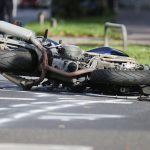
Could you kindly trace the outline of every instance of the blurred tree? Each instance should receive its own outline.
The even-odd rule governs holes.
[[[98,14],[102,15],[106,13],[107,9],[107,1],[105,0],[94,0],[96,1],[97,9],[96,10],[97,14]]]
[[[62,0],[64,1],[60,0],[53,0],[52,5],[52,7],[53,11],[52,11],[54,16],[58,16],[66,18],[72,18],[72,17],[74,18],[78,16],[80,9],[80,4],[81,0],[70,0],[72,1],[68,0]]]
[[[105,14],[108,12],[114,12],[114,1],[117,1],[115,0],[70,0],[53,0],[52,5],[52,15],[54,16],[58,16],[64,18],[75,18],[89,16],[97,15],[98,16]]]
[[[115,13],[115,3],[118,1],[114,0],[107,0],[108,9],[110,12],[111,13]]]

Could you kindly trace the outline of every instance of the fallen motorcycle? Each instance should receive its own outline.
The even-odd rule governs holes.
[[[42,85],[51,87],[50,89],[61,87],[71,91],[78,92],[86,91],[90,89],[99,91],[100,93],[119,94],[123,95],[134,94],[149,94],[150,78],[150,66],[138,64],[134,58],[130,58],[127,54],[118,50],[108,47],[104,47],[92,49],[88,51],[82,51],[78,46],[62,44],[60,40],[58,43],[48,38],[48,31],[46,30],[43,37],[38,37],[31,31],[22,27],[17,26],[0,20],[0,31],[2,34],[0,38],[0,73],[6,78],[17,85],[21,87],[25,90],[30,90],[34,86]]]

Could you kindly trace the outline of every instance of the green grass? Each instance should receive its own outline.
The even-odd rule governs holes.
[[[133,57],[138,60],[139,63],[146,64],[150,64],[150,45],[129,45],[129,47],[127,51],[127,53],[128,55]]]
[[[104,23],[108,21],[111,21],[113,17],[112,16],[108,16],[108,17],[95,17],[79,19],[65,20],[58,20],[58,26],[56,28],[52,28],[50,25],[50,21],[46,21],[43,26],[39,25],[39,23],[37,22],[32,22],[26,25],[25,24],[25,28],[31,29],[32,30],[38,34],[38,35],[42,35],[44,33],[45,29],[49,29],[49,36],[56,36],[54,35],[61,36],[89,36],[102,37],[104,33]]]
[[[129,45],[128,48],[128,50],[124,52],[126,53],[131,57],[135,58],[140,64],[150,64],[150,45]],[[98,47],[100,46],[97,44],[93,45],[80,45],[81,49],[83,50],[87,50]],[[120,49],[119,46],[118,49]]]
[[[43,35],[45,29],[49,29],[49,36],[73,36],[77,37],[80,36],[80,37],[84,36],[103,37],[104,33],[104,23],[113,19],[113,16],[109,16],[107,17],[95,17],[79,19],[65,20],[58,20],[58,25],[56,28],[52,28],[50,25],[50,21],[46,21],[44,25],[42,26],[40,26],[38,22],[32,22],[26,25],[25,24],[25,28],[31,29],[33,31],[37,33],[37,35]],[[146,45],[130,45],[129,44],[128,49],[126,52],[129,56],[134,57],[139,63],[146,64],[150,64],[150,46]],[[83,50],[87,50],[95,47],[102,46],[102,45],[95,43],[93,45],[92,41],[91,43],[80,45]],[[119,39],[120,37],[119,32],[118,34],[116,30],[112,31],[109,31],[111,37]],[[119,43],[114,42],[113,44],[117,44]],[[118,47],[116,48],[120,49],[122,48]]]

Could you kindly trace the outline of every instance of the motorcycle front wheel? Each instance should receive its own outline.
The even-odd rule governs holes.
[[[114,70],[104,69],[102,70],[97,70],[93,71],[90,77],[90,84],[93,85],[97,85],[95,86],[102,85],[112,85],[127,86],[144,85],[150,85],[150,70]]]

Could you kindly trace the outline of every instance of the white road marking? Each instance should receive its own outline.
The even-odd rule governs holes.
[[[100,97],[109,98],[122,99],[126,99],[129,100],[127,99],[133,100],[137,100],[138,96],[119,96],[115,95],[117,96],[105,95],[98,94],[90,93],[85,93],[85,95],[89,96],[93,96]]]
[[[58,103],[62,103],[67,102],[67,103],[72,102],[77,102],[72,100],[71,101],[65,100],[59,100],[57,101],[49,102],[45,101],[39,102],[32,102],[28,104],[20,104],[10,105],[10,107],[12,107],[16,108],[30,106],[37,105],[50,104],[57,104],[58,106]]]
[[[47,101],[43,102],[33,102],[26,104],[20,104],[10,105],[10,107],[12,107],[16,108],[29,106],[38,105],[47,104],[51,104],[60,103],[61,101],[45,102]]]
[[[28,113],[18,113],[12,116],[14,117],[11,118],[15,119],[19,119],[27,117],[31,114]]]
[[[25,112],[13,114],[10,118],[11,119],[13,118],[12,122],[13,121],[17,121],[15,120],[22,119],[27,117],[31,117],[31,116],[46,112],[51,111],[58,110],[66,108],[70,108],[75,107],[87,105],[92,103],[94,103],[90,101],[88,102],[84,101],[86,102],[78,102],[71,104],[64,104],[56,106],[42,107],[44,108],[40,109],[30,110]],[[3,122],[0,122],[0,124],[3,124]]]
[[[67,100],[57,100],[59,101],[46,102],[48,101],[37,102],[33,102],[26,104],[27,103],[23,104],[20,104],[10,105],[10,107],[16,108],[30,106],[37,105],[50,104],[57,104],[57,106],[59,102],[60,103],[68,102],[66,103],[71,102]],[[70,101],[72,102],[76,102],[77,101]]]
[[[50,111],[54,111],[67,108],[71,108],[75,107],[84,106],[92,104],[98,104],[102,103],[111,104],[130,104],[133,102],[124,101],[120,99],[116,100],[106,100],[102,101],[88,100],[61,100],[52,102],[52,104],[60,103],[59,105],[49,106],[42,107],[41,109],[30,110],[28,111],[14,114],[7,118],[4,118],[4,120],[0,121],[0,124],[3,124],[12,121],[16,121],[20,119],[21,119],[42,113],[44,113]],[[86,119],[90,118],[89,120],[94,118],[94,114],[91,118],[88,114],[87,116],[83,114],[83,116],[75,116],[71,117],[66,116],[62,119],[65,120],[69,120],[74,117],[76,119],[82,119],[86,118]],[[108,116],[104,114],[104,116],[102,116],[101,113],[98,117],[97,114],[95,117],[100,119],[104,117],[107,118],[115,117],[122,118],[126,116],[122,116],[118,115],[112,116],[108,115]],[[18,104],[19,107],[22,107],[26,105],[27,104]],[[56,116],[52,118],[54,119],[55,117],[56,119],[60,118],[60,116]],[[66,104],[63,103],[66,102]],[[30,104],[31,106],[31,103]]]
[[[43,97],[41,98],[46,97],[48,97],[57,96],[53,94],[41,93],[34,93],[36,97],[40,97],[38,98]]]
[[[72,95],[77,97],[81,96],[80,97],[84,95]]]
[[[122,101],[118,100],[120,101],[115,100],[117,101],[113,100],[103,100],[105,101],[94,102],[97,103],[110,104],[128,104],[126,105],[131,104],[134,102],[126,101],[120,100]]]
[[[15,104],[17,105],[12,105],[9,107],[15,107],[13,108],[21,107],[25,107],[31,105],[29,104]]]
[[[0,112],[1,111],[9,110],[11,108],[0,108]]]
[[[13,119],[11,118],[1,118],[0,120],[0,124],[8,123],[9,122],[13,121]]]
[[[59,102],[60,104],[65,102],[67,103],[76,104],[78,102],[82,102],[80,103],[85,102],[87,102],[89,104],[123,104],[128,105],[134,103],[130,101],[125,101],[120,99],[114,100],[102,100],[98,101],[97,99],[97,101],[93,100],[73,100],[69,99],[71,100],[67,100],[63,99],[65,100],[61,100],[50,102],[45,102],[47,101],[41,102],[32,102],[28,104],[20,104],[10,105],[10,107],[17,108],[25,107],[30,106],[36,105],[51,104],[57,104],[57,106]],[[0,111],[6,110],[11,108],[0,108]]]
[[[65,98],[59,98],[57,99],[64,100],[75,100],[75,98],[71,98],[67,97]]]
[[[44,112],[46,111],[43,109],[37,109],[35,110],[30,110],[29,113],[28,111],[29,115],[32,115]]]
[[[65,99],[60,102],[85,102],[85,101],[92,104],[92,103],[96,103],[95,104],[97,103],[102,104],[100,103],[105,104],[133,104],[133,102],[125,100],[120,99],[110,100],[84,100],[86,99],[82,100],[65,100]]]
[[[49,115],[42,116],[37,119],[44,120],[57,120],[66,121],[81,120],[87,120],[91,121],[103,119],[118,119],[125,118],[127,117],[123,115],[119,115],[105,114],[90,114],[74,113],[49,113]]]
[[[76,145],[48,145],[40,144],[42,145],[38,144],[22,144],[6,143],[7,144],[3,143],[5,144],[0,144],[0,149],[5,150],[93,150],[93,148],[89,146],[83,146],[81,145],[82,146],[78,145],[80,146]]]
[[[86,100],[84,99],[80,100],[76,98],[68,97],[57,97],[58,100],[57,101],[47,102],[48,101],[31,102],[27,104],[18,104],[12,105],[10,106],[16,108],[21,107],[25,107],[34,105],[50,104],[48,105],[49,106],[42,107],[41,105],[41,109],[29,110],[24,112],[18,113],[13,114],[7,118],[4,118],[0,119],[0,123],[2,126],[2,124],[14,121],[35,115],[42,113],[44,113],[50,111],[54,111],[67,108],[77,107],[82,106],[86,106],[92,104],[132,104],[133,102],[127,100],[121,99],[100,100]],[[89,120],[93,120],[105,118],[114,118],[112,117],[119,118],[124,118],[125,116],[120,115],[96,114],[89,114],[91,115],[85,114],[75,114],[70,115],[66,114],[67,115],[62,116],[62,114],[56,114],[58,115],[49,116],[45,116],[45,118],[54,119],[60,119],[68,121],[69,120],[84,119]],[[18,98],[4,97],[0,97],[0,99],[13,100],[30,100],[28,101],[38,100],[35,98]],[[40,93],[36,93],[37,97],[41,97],[44,96]],[[0,110],[5,110],[8,108],[0,108]],[[50,94],[45,94],[45,97],[46,97]],[[49,105],[51,104],[55,104],[54,105]],[[35,93],[30,92],[33,94]]]
[[[58,101],[50,102],[43,101],[41,102],[33,102],[29,104],[35,105],[48,104],[54,103]]]
[[[12,97],[14,98],[10,97],[0,97],[0,100],[18,100],[23,101],[21,100],[28,101],[35,101],[37,99],[33,98],[16,98]]]

